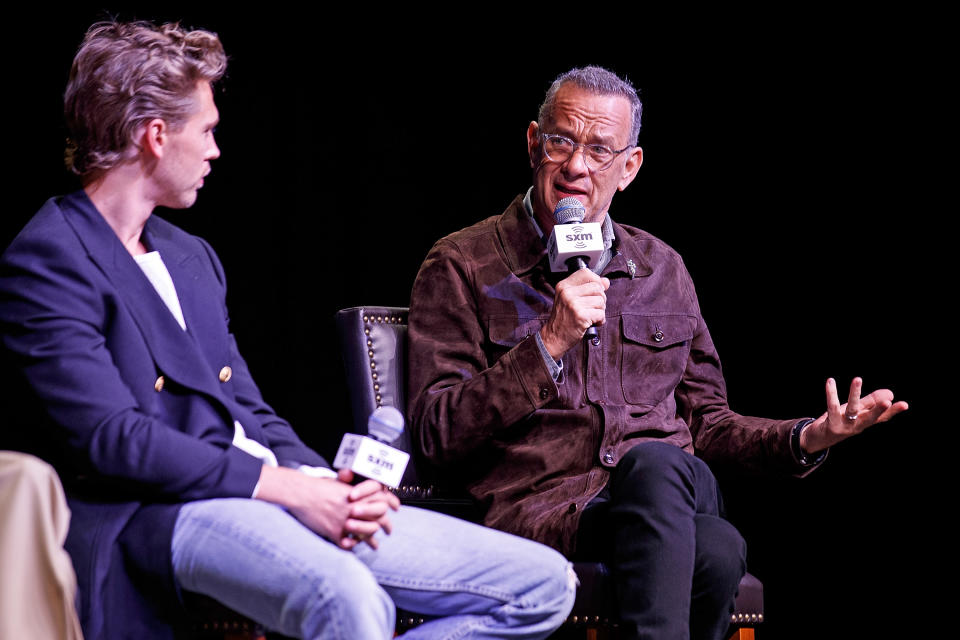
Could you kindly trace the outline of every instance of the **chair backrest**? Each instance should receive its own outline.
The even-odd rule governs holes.
[[[354,433],[367,434],[367,419],[375,409],[382,406],[392,406],[399,410],[406,420],[406,393],[407,307],[353,307],[338,311],[335,319],[341,347],[350,399]],[[405,428],[403,433],[393,445],[412,454],[399,491],[402,496],[419,497],[430,488],[423,484],[409,430]]]

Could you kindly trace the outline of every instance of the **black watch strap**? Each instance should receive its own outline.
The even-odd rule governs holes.
[[[827,454],[827,450],[823,450],[815,455],[805,453],[800,444],[800,434],[804,428],[814,421],[813,419],[805,419],[796,423],[791,431],[790,444],[792,452],[797,461],[803,466],[807,467],[815,465],[823,461]]]

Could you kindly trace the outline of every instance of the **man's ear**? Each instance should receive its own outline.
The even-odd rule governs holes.
[[[156,118],[147,122],[142,128],[139,138],[141,151],[147,153],[156,158],[162,157],[164,151],[169,140],[169,128],[167,124],[163,119]]]
[[[536,121],[531,121],[529,125],[526,133],[528,153],[531,168],[536,168],[540,156],[539,143],[539,127]]]
[[[618,190],[622,191],[635,179],[643,160],[643,152],[641,147],[637,146],[627,151],[628,155],[620,181],[618,183]]]

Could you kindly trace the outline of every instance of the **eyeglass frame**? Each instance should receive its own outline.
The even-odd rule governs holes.
[[[610,168],[618,155],[637,145],[631,144],[619,150],[614,150],[606,145],[591,143],[579,143],[568,137],[561,134],[551,133],[547,133],[540,131],[539,135],[544,154],[550,161],[560,163],[568,161],[575,155],[578,149],[582,147],[586,150],[589,147],[600,147],[609,151],[613,154],[610,159],[604,166],[597,168],[593,168],[587,167],[592,171],[602,172]],[[573,148],[569,156],[564,160],[556,160],[550,156],[545,147],[546,138],[559,138],[572,144]],[[587,157],[585,153],[585,164]]]

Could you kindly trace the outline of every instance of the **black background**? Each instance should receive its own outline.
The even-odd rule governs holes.
[[[943,111],[956,72],[947,73],[937,14],[801,12],[608,16],[504,13],[469,5],[456,15],[366,15],[361,9],[339,19],[273,4],[248,12],[240,9],[133,11],[76,8],[49,13],[37,8],[13,17],[4,42],[7,206],[0,222],[0,244],[5,245],[46,198],[78,186],[62,167],[62,93],[73,54],[88,24],[108,16],[174,21],[219,32],[232,62],[216,96],[222,119],[217,135],[222,153],[192,210],[158,213],[211,241],[227,269],[233,330],[266,398],[311,444],[330,457],[350,419],[332,319],[336,309],[357,305],[405,305],[419,264],[435,239],[503,209],[530,181],[523,134],[552,78],[573,65],[601,64],[632,79],[644,97],[643,166],[633,186],[613,200],[612,216],[660,236],[684,256],[723,362],[733,409],[778,418],[822,413],[824,379],[835,375],[844,389],[853,375],[863,375],[866,388],[889,387],[913,405],[909,413],[834,448],[826,465],[804,480],[722,476],[731,518],[748,539],[750,570],[765,582],[767,620],[757,634],[762,639],[805,637],[884,637],[928,623],[937,608],[926,601],[928,573],[952,575],[946,561],[955,555],[935,541],[947,487],[934,479],[936,452],[947,450],[952,389],[931,363],[951,359],[950,316],[931,290],[954,291],[953,272],[945,270],[946,220],[957,204],[943,195],[950,151]],[[940,415],[926,412],[935,397]]]

